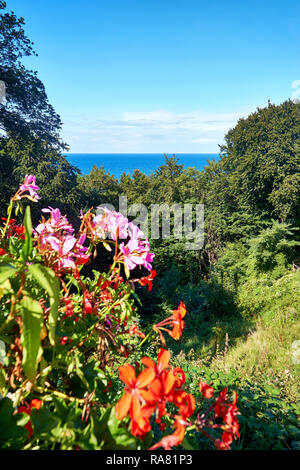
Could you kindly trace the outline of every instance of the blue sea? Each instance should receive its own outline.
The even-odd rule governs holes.
[[[148,175],[154,172],[157,168],[165,163],[165,159],[164,154],[148,154],[126,154],[124,153],[120,154],[114,153],[110,154],[98,153],[68,153],[63,155],[65,155],[71,164],[78,167],[82,174],[88,174],[94,165],[98,167],[103,166],[105,170],[119,179],[123,172],[131,174],[137,169]],[[207,161],[212,159],[219,160],[219,154],[206,154],[202,153],[198,154],[193,154],[189,153],[185,154],[174,154],[179,163],[186,167],[194,167],[199,170],[202,170],[207,163]],[[173,154],[167,154],[170,158]]]

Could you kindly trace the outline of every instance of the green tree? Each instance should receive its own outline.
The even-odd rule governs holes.
[[[246,206],[260,212],[267,211],[269,215],[282,221],[289,220],[299,222],[300,182],[300,104],[288,100],[279,105],[269,104],[264,108],[259,109],[244,119],[240,119],[234,129],[230,130],[225,137],[225,144],[221,147],[222,157],[220,165],[223,172],[226,176],[233,202],[237,207]]]
[[[40,204],[44,207],[48,205],[57,206],[73,215],[79,208],[80,203],[79,192],[77,188],[77,175],[79,170],[68,163],[61,151],[67,148],[60,138],[61,121],[48,100],[44,85],[39,79],[36,72],[27,69],[21,61],[25,57],[37,54],[33,51],[33,44],[26,35],[23,27],[25,23],[23,17],[19,18],[12,12],[5,12],[6,3],[0,0],[0,79],[5,83],[6,99],[0,102],[0,195],[2,204],[7,203],[11,194],[23,180],[26,174],[35,174],[38,184],[43,188],[41,192],[41,203],[33,209],[35,213],[39,214]]]
[[[36,204],[32,204],[33,218],[35,222],[40,215],[40,209],[48,206],[59,207],[63,213],[69,213],[72,220],[79,215],[81,196],[80,189],[77,184],[77,175],[79,170],[69,164],[66,158],[61,155],[59,151],[40,139],[32,136],[24,139],[11,137],[0,140],[0,162],[3,170],[0,177],[0,194],[2,202],[7,202],[12,193],[16,191],[23,180],[26,174],[35,174],[37,183],[41,189],[39,193],[41,197],[40,201]]]
[[[88,209],[92,207],[96,207],[102,204],[107,203],[112,204],[118,211],[118,196],[121,190],[117,179],[103,168],[94,166],[88,175],[80,175],[78,178],[78,188],[80,192],[81,202],[81,207]]]

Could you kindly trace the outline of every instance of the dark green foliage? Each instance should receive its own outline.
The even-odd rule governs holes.
[[[67,162],[67,160],[54,148],[46,143],[35,137],[20,139],[10,138],[0,139],[0,160],[6,171],[2,176],[4,185],[0,185],[0,195],[3,204],[9,202],[9,197],[16,191],[23,180],[26,174],[35,174],[37,183],[41,189],[39,193],[41,197],[39,203],[32,205],[33,216],[35,223],[40,215],[40,209],[49,206],[56,207],[60,207],[62,212],[70,214],[71,219],[79,215],[79,197],[80,191],[77,185],[77,178],[78,170]]]
[[[243,205],[258,211],[268,211],[270,215],[281,220],[291,219],[295,223],[299,218],[299,185],[300,155],[299,151],[300,139],[300,104],[288,100],[278,106],[268,103],[267,107],[259,109],[245,119],[241,119],[235,127],[225,136],[225,145],[220,148],[223,155],[220,165],[223,174],[227,175],[230,191],[239,208]]]
[[[112,205],[118,210],[118,197],[120,193],[120,187],[117,179],[102,167],[99,168],[94,166],[88,175],[82,175],[78,176],[78,189],[80,193],[80,200],[82,209],[88,209],[92,207],[96,207],[107,203]]]
[[[26,440],[28,433],[26,429],[24,429],[24,420],[21,415],[13,415],[14,409],[12,401],[8,398],[0,399],[0,448],[3,450],[18,450],[22,448]]]
[[[300,437],[300,433],[298,425],[298,418],[300,413],[299,404],[291,404],[284,400],[281,394],[280,388],[269,385],[266,381],[260,385],[247,382],[242,387],[240,384],[240,375],[233,369],[227,373],[213,371],[206,367],[201,370],[201,380],[211,384],[219,393],[222,389],[225,382],[227,384],[229,393],[238,389],[238,407],[240,411],[239,419],[240,427],[240,438],[232,443],[232,450],[290,450],[298,448]],[[191,383],[191,391],[198,399],[199,393],[197,387],[199,376],[199,369],[187,365],[188,371],[188,379]],[[213,449],[202,437],[195,433],[187,436],[190,442],[194,444],[196,448],[202,448],[206,444],[206,448]]]

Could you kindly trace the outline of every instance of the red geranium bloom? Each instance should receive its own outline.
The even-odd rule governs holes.
[[[173,403],[178,406],[180,415],[185,418],[191,416],[195,409],[195,400],[193,395],[187,393],[181,388],[185,381],[185,375],[182,369],[178,367],[171,369],[169,365],[170,358],[171,356],[169,350],[161,349],[158,357],[157,366],[151,358],[146,357],[142,359],[143,363],[154,371],[156,377],[149,386],[151,394],[147,395],[150,402],[152,393],[152,400],[155,401],[158,409],[158,419],[159,421],[166,411],[166,403]]]
[[[179,339],[181,336],[185,324],[183,320],[186,314],[186,307],[185,305],[181,300],[179,306],[176,310],[173,310],[173,316],[174,320],[173,324],[173,328],[171,336],[175,339]]]
[[[68,340],[70,338],[67,336],[65,336],[61,338],[60,343],[60,344],[64,346]]]
[[[151,415],[153,410],[149,410],[145,408],[142,408],[142,403],[147,395],[146,387],[152,382],[155,377],[155,373],[151,369],[147,368],[142,371],[136,379],[135,369],[131,365],[127,364],[119,367],[119,375],[121,380],[126,384],[125,393],[116,405],[115,410],[117,419],[121,420],[129,414],[132,421],[131,428],[131,433],[136,436],[142,436],[151,429],[150,427],[149,418]]]
[[[183,440],[184,438],[186,424],[184,420],[183,420],[178,416],[176,420],[176,429],[174,433],[168,436],[163,437],[159,442],[152,446],[149,450],[154,450],[160,447],[162,447],[166,450],[172,450],[172,447],[179,445]]]
[[[138,325],[135,324],[130,327],[128,332],[131,337],[132,335],[137,334],[141,339],[145,338],[145,334],[139,330],[139,329]]]
[[[151,291],[153,286],[153,284],[152,282],[156,276],[157,273],[156,270],[153,269],[148,276],[144,277],[139,280],[140,285],[144,286],[148,285],[148,291]]]
[[[84,312],[85,314],[89,314],[93,313],[93,306],[91,302],[91,296],[87,291],[85,292],[84,293]]]
[[[13,229],[14,234],[19,236],[20,238],[24,240],[25,238],[25,227],[22,225],[13,225],[12,229]]]
[[[42,404],[41,400],[37,399],[33,399],[29,405],[30,406],[19,406],[17,412],[18,413],[24,412],[25,413],[29,415],[31,415],[31,411],[33,407],[34,408],[38,410],[40,409]],[[29,420],[25,426],[25,427],[28,431],[28,437],[31,437],[32,433],[33,433],[32,424],[30,420]]]
[[[162,407],[160,412],[160,416],[162,412],[163,414],[164,406],[162,406],[162,400],[164,400],[166,394],[168,394],[174,385],[175,381],[175,376],[166,369],[170,368],[169,363],[171,356],[170,352],[162,347],[158,355],[157,365],[151,358],[147,357],[142,358],[141,362],[154,372],[155,378],[149,387],[152,398],[154,401],[159,400]]]
[[[177,340],[181,337],[183,329],[184,329],[185,323],[183,319],[187,313],[185,304],[181,300],[178,308],[173,311],[172,315],[159,323],[152,327],[159,332],[162,343],[165,344],[165,341],[161,332],[162,329],[167,332],[173,339]],[[165,328],[168,325],[173,326],[172,330]]]
[[[199,391],[202,393],[203,397],[208,398],[206,399],[212,398],[212,397],[214,393],[214,389],[208,384],[203,382],[199,382],[198,387],[199,385]]]

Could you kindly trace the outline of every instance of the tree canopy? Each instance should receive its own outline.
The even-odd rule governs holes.
[[[23,27],[25,23],[23,17],[19,18],[12,12],[3,13],[6,7],[6,2],[0,1],[0,79],[5,83],[6,95],[5,103],[0,103],[0,129],[11,136],[18,136],[25,137],[33,135],[45,140],[50,144],[58,148],[64,148],[64,145],[59,138],[59,133],[61,126],[61,122],[60,118],[51,105],[48,100],[44,85],[38,77],[36,72],[27,69],[22,62],[23,57],[34,55],[33,44],[26,35]]]

